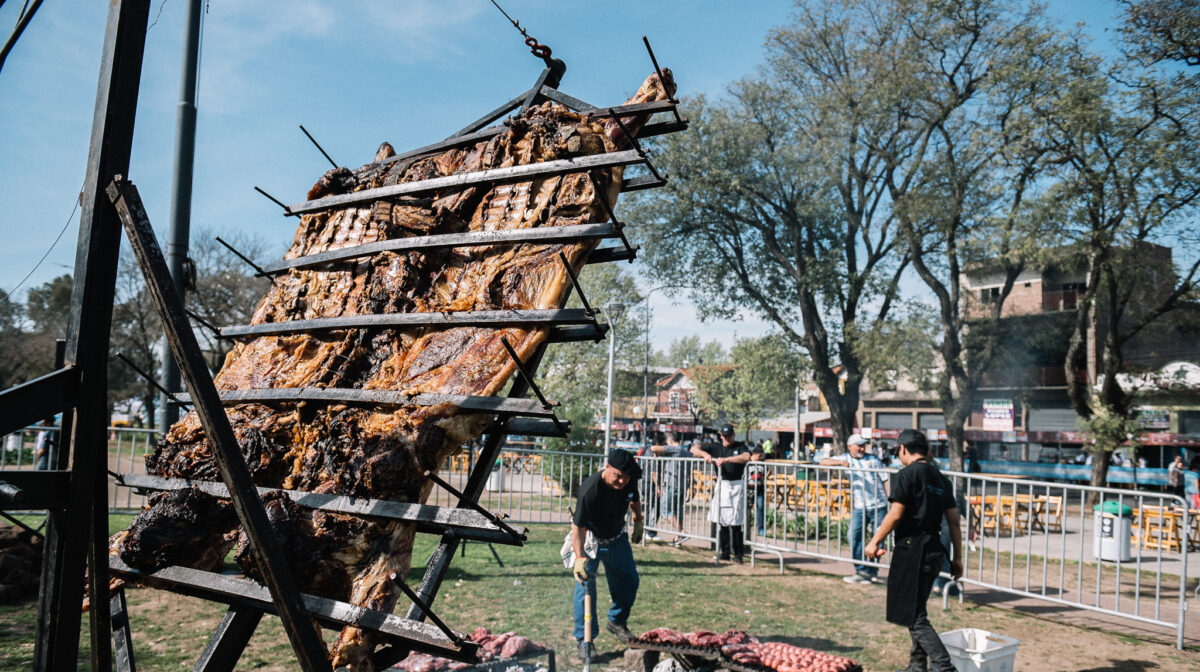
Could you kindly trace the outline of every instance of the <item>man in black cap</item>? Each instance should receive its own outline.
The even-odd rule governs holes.
[[[742,527],[745,521],[745,487],[743,479],[746,464],[753,459],[753,455],[744,443],[734,440],[734,427],[726,423],[721,429],[719,443],[711,442],[691,447],[692,454],[716,465],[719,471],[719,477],[711,502],[709,521],[719,525],[717,562],[730,560],[731,546],[734,560],[740,564],[744,561],[744,543]]]
[[[592,610],[591,619],[593,641],[598,632],[598,622],[595,615],[596,572],[600,563],[604,564],[612,605],[608,611],[607,630],[623,640],[633,637],[626,624],[637,595],[639,578],[630,543],[641,543],[643,534],[643,516],[637,483],[642,471],[635,458],[628,450],[613,449],[603,470],[588,477],[580,487],[572,523],[573,574],[576,581],[574,596],[575,638],[579,644],[581,658],[586,660],[584,621],[585,590],[591,597]],[[625,517],[628,510],[633,511],[633,529],[630,535],[626,535]],[[595,541],[595,549],[585,553],[585,539],[591,547],[589,532]]]
[[[892,477],[889,497],[891,508],[864,551],[867,558],[879,558],[887,552],[879,546],[894,529],[897,536],[889,569],[886,618],[889,622],[909,627],[912,644],[907,672],[951,672],[955,670],[945,646],[928,620],[926,606],[935,578],[941,569],[947,552],[939,539],[943,517],[948,525],[951,541],[951,574],[957,580],[963,573],[960,519],[950,483],[933,463],[925,435],[910,429],[902,431],[898,439],[898,457],[904,467]]]

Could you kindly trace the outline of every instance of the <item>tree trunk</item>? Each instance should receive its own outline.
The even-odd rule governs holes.
[[[959,407],[961,400],[956,400],[952,412],[950,407],[944,411],[947,432],[949,467],[950,471],[961,472],[965,471],[963,457],[965,446],[965,419]]]

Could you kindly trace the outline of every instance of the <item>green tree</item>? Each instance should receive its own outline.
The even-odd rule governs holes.
[[[71,274],[64,274],[42,285],[29,290],[26,297],[25,314],[32,323],[33,331],[51,334],[58,338],[65,338],[68,318],[70,313],[70,302],[73,283]]]
[[[723,345],[718,341],[714,340],[702,344],[700,336],[693,334],[672,341],[666,354],[656,353],[655,359],[665,366],[684,368],[697,365],[723,363],[727,361],[728,357]]]
[[[162,334],[161,322],[140,269],[129,247],[123,247],[119,256],[110,340],[110,347],[114,353],[121,353],[143,371],[152,376],[156,374],[158,344]],[[123,362],[114,359],[109,366],[109,403],[115,407],[133,398],[142,402],[141,416],[143,421],[153,424],[158,392],[155,385],[138,374]]]
[[[1007,329],[999,328],[1006,302],[1019,275],[1052,236],[1036,208],[1048,167],[1047,148],[1034,133],[1033,111],[1047,97],[1057,95],[1062,57],[1059,35],[1047,28],[1040,9],[1012,10],[997,0],[946,0],[938,3],[897,0],[883,4],[886,12],[910,16],[900,29],[905,59],[877,86],[879,108],[907,121],[886,131],[913,137],[914,142],[895,142],[891,136],[870,139],[886,155],[883,172],[899,229],[907,243],[913,269],[932,294],[940,324],[937,332],[923,342],[932,343],[940,361],[932,386],[938,391],[946,425],[951,469],[961,470],[965,429],[984,375],[998,361]],[[966,293],[962,283],[966,270],[985,270],[1001,285],[998,295],[984,302]]]
[[[593,427],[604,415],[607,386],[608,341],[590,342],[553,344],[548,347],[537,375],[539,383],[548,398],[561,404],[557,414],[571,421],[570,435],[564,439],[549,439],[546,444],[549,449],[594,452],[600,452]],[[608,333],[611,338],[615,332],[616,368],[641,372],[644,353],[642,326],[644,322],[643,304],[634,279],[616,264],[596,264],[586,266],[579,279],[589,302],[595,309],[618,302],[626,309],[615,318],[615,329]],[[642,392],[641,373],[617,376],[614,388],[614,398],[640,396]],[[582,307],[578,294],[572,294],[567,307]],[[598,316],[600,322],[607,323],[610,317],[601,312]]]
[[[1172,74],[1139,69],[1137,63],[1122,59],[1106,70],[1101,60],[1080,43],[1073,41],[1065,87],[1041,109],[1043,134],[1051,143],[1058,181],[1052,195],[1067,214],[1062,228],[1072,247],[1064,253],[1065,262],[1078,268],[1085,277],[1085,288],[1078,304],[1064,364],[1069,396],[1085,430],[1091,433],[1100,456],[1119,448],[1132,435],[1136,436],[1131,393],[1123,388],[1119,375],[1128,372],[1127,350],[1136,338],[1164,325],[1164,317],[1178,318],[1180,309],[1191,308],[1200,268],[1194,218],[1200,199],[1200,154],[1197,100],[1187,85]],[[1092,485],[1105,484],[1108,459],[1093,460]],[[1184,256],[1183,263],[1166,263],[1172,246]]]
[[[53,363],[54,345],[54,337],[50,335],[30,329],[25,316],[24,306],[0,290],[0,389],[4,389],[27,381],[50,372]]]
[[[712,103],[702,97],[686,102],[691,130],[662,140],[656,159],[674,178],[668,187],[643,197],[638,218],[643,238],[657,243],[648,247],[649,274],[662,281],[688,277],[701,317],[732,317],[745,308],[772,323],[795,346],[805,348],[813,364],[812,376],[830,406],[835,443],[843,448],[853,426],[864,374],[863,345],[855,336],[875,330],[890,318],[908,260],[898,240],[883,178],[884,152],[867,139],[895,136],[894,154],[912,139],[888,130],[902,119],[880,111],[873,86],[886,79],[901,56],[894,36],[906,19],[900,15],[868,16],[869,2],[851,2],[834,8],[815,2],[801,4],[793,23],[768,34],[766,70],[733,86],[728,100]]]
[[[1188,66],[1193,70],[1178,73],[1182,77],[1191,79],[1195,83],[1195,68],[1200,65],[1200,4],[1193,0],[1122,0],[1123,10],[1123,24],[1121,29],[1128,54],[1146,65],[1166,63]]]
[[[203,230],[193,237],[189,251],[190,281],[186,299],[188,309],[210,324],[218,327],[233,325],[248,324],[254,312],[269,286],[268,279],[254,277],[253,270],[226,247],[216,242],[214,232]],[[193,320],[193,325],[209,366],[214,372],[220,369],[235,342],[220,339],[208,328]],[[260,236],[240,233],[222,236],[250,259],[263,258],[271,246]]]
[[[798,379],[806,375],[810,364],[789,340],[779,335],[771,335],[761,338],[744,338],[736,342],[730,350],[730,362],[726,364],[706,364],[692,367],[692,377],[697,387],[703,409],[711,417],[722,417],[748,437],[760,419],[792,405],[794,392]]]

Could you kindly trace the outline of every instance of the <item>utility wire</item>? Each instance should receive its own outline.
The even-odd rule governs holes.
[[[12,298],[20,287],[32,276],[51,253],[69,226],[75,215],[79,207],[79,198],[76,198],[74,206],[66,222],[50,246],[41,258],[20,282],[0,300],[0,305],[8,303]]]
[[[44,0],[33,0],[33,4],[30,6],[27,0],[26,4],[23,8],[16,25],[12,33],[0,52],[0,70],[2,70],[6,58],[41,5]]]

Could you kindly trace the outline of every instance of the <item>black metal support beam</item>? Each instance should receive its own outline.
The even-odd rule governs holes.
[[[195,666],[192,672],[232,672],[261,619],[264,613],[259,609],[244,605],[230,605]]]
[[[228,390],[219,392],[219,399],[222,404],[301,402],[336,404],[351,404],[375,406],[403,406],[407,405],[432,406],[449,403],[457,407],[463,413],[482,413],[547,418],[554,417],[553,410],[546,410],[537,400],[441,394],[422,394],[410,396],[394,391],[351,388],[269,388],[271,389]],[[191,394],[176,395],[184,402],[195,401]]]
[[[0,506],[0,508],[59,511],[67,508],[73,500],[71,496],[73,471],[67,470],[42,470],[38,471],[18,470],[0,471],[0,482],[5,482],[24,492],[24,498],[18,506]]]
[[[638,191],[666,186],[667,182],[665,178],[657,177],[652,174],[648,174],[622,180],[621,192],[627,192]]]
[[[512,229],[418,236],[392,239],[341,248],[335,250],[262,264],[261,272],[265,274],[278,274],[294,268],[311,268],[347,260],[370,256],[385,252],[394,252],[523,243],[540,244],[551,244],[619,237],[619,231],[610,223],[592,223],[579,225],[539,227],[527,229]]]
[[[640,249],[640,245],[633,245],[628,249],[621,247],[608,247],[598,248],[592,251],[587,260],[587,264],[600,263],[606,263],[618,261],[628,261],[632,262],[636,257],[637,253]]]
[[[505,131],[507,127],[500,125],[484,128],[477,122],[468,127],[481,129],[466,133],[461,132],[445,140],[400,153],[377,162],[371,165],[382,165],[474,144],[480,141],[487,140]],[[655,102],[621,106],[613,108],[619,114],[626,115],[676,111],[676,105],[669,101],[655,101]],[[686,121],[647,125],[639,135],[643,137],[687,129]],[[497,115],[483,118],[494,121],[507,112],[517,108],[533,89],[529,89],[499,108],[505,110]],[[662,127],[657,133],[646,133],[651,126]],[[600,116],[606,116],[608,112],[600,112]],[[491,121],[484,121],[485,125]]]
[[[128,173],[150,0],[111,0],[108,10],[86,173],[81,200],[78,241],[69,316],[65,363],[79,370],[79,392],[75,399],[75,418],[64,412],[64,428],[73,424],[73,434],[65,434],[59,453],[61,467],[70,458],[72,474],[67,508],[50,512],[44,550],[33,668],[39,672],[76,670],[80,635],[80,598],[83,593],[85,560],[92,562],[87,584],[92,605],[89,634],[92,670],[108,670],[113,667],[108,603],[106,475],[107,443],[107,375],[109,339],[120,237],[120,224],[104,190],[114,175]]]
[[[519,418],[511,418],[503,425],[509,436],[510,435],[565,438],[569,433],[570,425],[569,421],[561,421],[561,427],[553,422],[541,419]]]
[[[450,530],[467,540],[512,545],[522,545],[526,537],[525,528],[514,528],[505,524],[496,524],[491,518],[477,511],[451,507],[441,507],[414,503],[352,497],[259,487],[257,491],[260,497],[269,493],[280,492],[305,508],[370,518],[413,522],[419,532],[442,534]],[[223,483],[182,479],[170,479],[147,475],[123,474],[121,482],[128,487],[160,491],[193,488],[219,498],[229,498],[229,491]]]
[[[152,296],[173,354],[179,365],[183,379],[196,405],[197,412],[223,480],[231,493],[234,508],[250,542],[256,560],[297,658],[298,666],[307,672],[331,670],[320,635],[306,614],[282,549],[274,543],[270,525],[229,421],[224,411],[181,302],[173,287],[164,258],[135,187],[117,175],[107,191],[119,214]]]
[[[462,491],[462,499],[477,502],[508,432],[506,428],[507,420],[502,419],[489,430],[483,447]],[[431,555],[419,588],[417,592],[425,604],[432,605],[455,552],[459,547],[460,540],[454,535],[447,533]],[[507,398],[516,399],[528,393],[528,387],[523,378],[514,379]],[[526,364],[529,371],[537,371],[547,347],[544,342]],[[416,620],[423,618],[423,612],[414,604],[409,607],[408,618]],[[466,501],[460,501],[459,506],[465,508],[471,505]]]
[[[114,661],[117,672],[136,672],[133,644],[128,611],[125,596],[125,592],[122,588],[113,593],[109,601],[109,608],[114,648]]]
[[[595,320],[580,309],[558,309],[554,310],[502,310],[449,312],[443,313],[398,313],[363,315],[353,315],[331,318],[310,319],[224,327],[218,332],[222,338],[241,337],[251,337],[344,329],[362,329],[407,328],[428,326],[446,328],[478,326],[492,327],[577,325],[590,324]]]
[[[0,392],[0,408],[5,409],[0,421],[0,435],[9,434],[73,406],[78,390],[79,371],[74,368],[64,368]]]
[[[303,214],[401,196],[428,194],[443,190],[486,184],[492,185],[528,181],[534,179],[587,171],[597,168],[611,168],[641,163],[645,161],[634,149],[576,157],[458,174],[357,191],[303,202],[288,206],[288,214]]]
[[[324,626],[339,629],[346,626],[355,626],[380,634],[383,639],[401,643],[410,649],[469,663],[477,662],[478,644],[464,638],[457,646],[436,627],[412,620],[343,602],[297,592],[296,596],[311,617]],[[147,575],[123,564],[119,559],[110,558],[111,568],[114,574],[138,584],[226,604],[250,606],[269,613],[276,613],[274,603],[268,590],[253,580],[182,567],[169,567]]]

